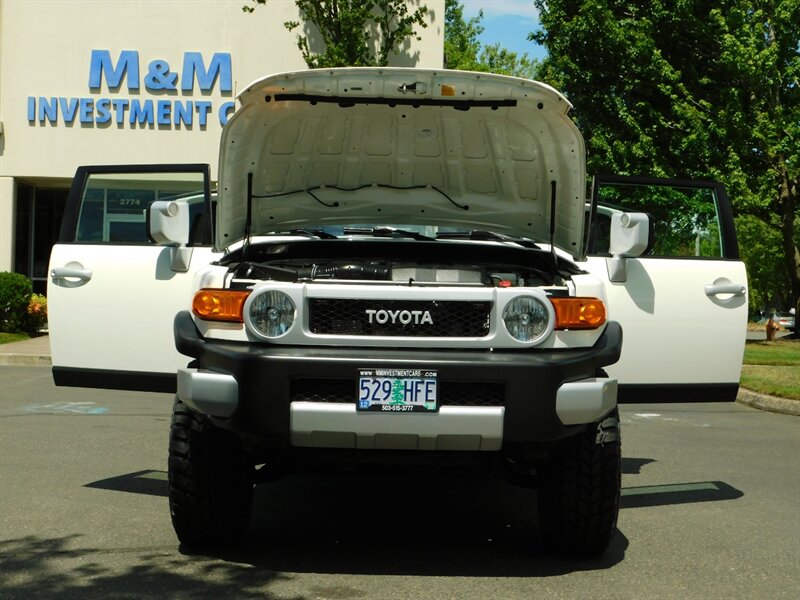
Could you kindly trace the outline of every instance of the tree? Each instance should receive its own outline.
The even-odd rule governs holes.
[[[748,268],[748,277],[750,289],[749,300],[750,311],[754,314],[761,310],[781,310],[790,304],[789,290],[786,285],[785,263],[782,259],[780,230],[770,226],[758,218],[747,215],[742,215],[736,218],[736,228],[739,241],[741,255]]]
[[[402,41],[411,36],[419,40],[414,27],[427,28],[424,18],[428,9],[423,5],[410,13],[408,0],[294,0],[302,18],[316,28],[324,45],[322,52],[318,53],[313,50],[308,35],[297,34],[297,44],[308,67],[315,68],[350,66],[387,66],[390,53],[397,53]],[[298,21],[288,21],[283,24],[292,32],[302,24]],[[245,5],[243,11],[251,13],[255,10],[253,6]],[[268,0],[250,0],[257,5],[264,5]]]
[[[445,5],[444,61],[445,67],[449,69],[467,70],[472,71],[477,70],[478,64],[478,57],[481,47],[481,43],[478,38],[485,31],[481,23],[483,16],[483,10],[479,12],[478,16],[465,21],[463,13],[463,5],[456,0],[446,0]]]
[[[529,37],[545,46],[549,55],[540,74],[564,91],[576,107],[575,116],[585,136],[591,170],[662,176],[685,176],[716,179],[726,184],[738,215],[751,215],[779,235],[782,272],[775,273],[800,313],[800,100],[800,0],[585,0],[578,3],[567,0],[535,0],[543,28]],[[758,291],[767,298],[769,290]]]
[[[483,71],[508,75],[530,79],[536,79],[539,65],[539,61],[529,58],[527,53],[520,55],[503,47],[498,43],[490,46],[486,46],[482,49],[479,60],[479,71]]]
[[[499,43],[484,48],[479,39],[484,30],[482,25],[483,11],[479,11],[478,16],[465,20],[463,13],[463,5],[457,0],[445,0],[445,21],[444,60],[446,68],[453,69],[496,73],[534,79],[539,62],[528,57],[527,52],[521,55],[501,47]]]

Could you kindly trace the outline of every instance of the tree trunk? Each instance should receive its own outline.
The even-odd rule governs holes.
[[[783,254],[790,283],[790,304],[795,307],[795,336],[800,332],[798,321],[800,317],[800,251],[795,242],[795,222],[800,191],[797,182],[791,182],[784,160],[781,159],[777,169],[780,176],[779,203],[781,226]]]

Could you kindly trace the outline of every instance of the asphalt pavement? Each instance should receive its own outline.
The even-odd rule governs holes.
[[[54,387],[49,368],[2,366],[0,378],[0,598],[134,598],[401,599],[656,598],[706,599],[796,598],[800,589],[800,418],[754,410],[739,404],[624,405],[621,409],[623,444],[623,492],[618,533],[607,553],[600,558],[570,558],[552,554],[540,541],[534,490],[515,487],[489,474],[426,472],[322,472],[297,474],[257,487],[254,515],[245,541],[236,547],[194,553],[179,545],[172,530],[166,496],[167,443],[172,395]]]

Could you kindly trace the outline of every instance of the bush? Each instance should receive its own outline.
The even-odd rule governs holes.
[[[32,285],[29,279],[23,275],[15,273],[0,272],[0,332],[24,332],[28,330],[29,318],[28,310],[32,293]]]
[[[47,298],[43,295],[35,293],[31,295],[27,311],[28,317],[28,333],[35,333],[46,327],[47,323]]]

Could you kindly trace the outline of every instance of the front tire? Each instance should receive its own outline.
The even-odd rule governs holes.
[[[612,413],[580,434],[565,441],[539,471],[538,509],[540,528],[546,541],[559,551],[571,554],[594,555],[602,553],[607,549],[616,530],[621,484],[621,445],[618,412],[616,408]]]
[[[241,537],[249,524],[253,494],[253,467],[236,436],[213,425],[208,418],[192,411],[177,397],[173,409],[170,435],[168,469],[170,511],[174,529],[180,542],[193,546],[208,546],[231,543]]]

